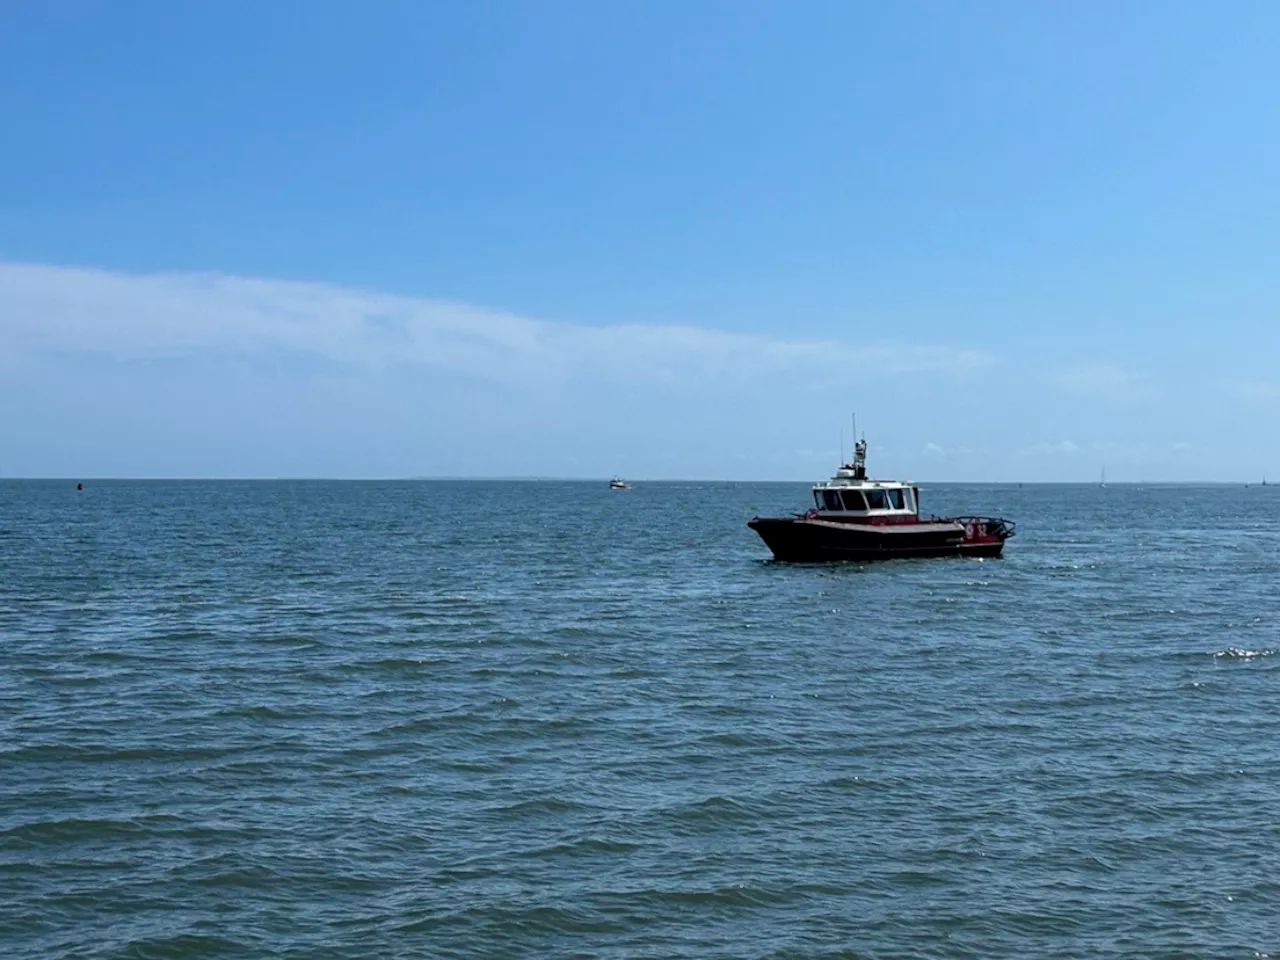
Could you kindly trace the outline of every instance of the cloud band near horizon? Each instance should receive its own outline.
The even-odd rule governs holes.
[[[536,319],[467,304],[359,290],[326,283],[253,278],[211,273],[132,274],[91,268],[0,261],[0,343],[11,354],[52,351],[89,352],[125,361],[190,357],[249,357],[285,353],[374,368],[409,363],[505,381],[560,379],[584,375],[644,381],[670,381],[709,376],[734,379],[788,371],[814,377],[848,376],[876,377],[929,373],[960,377],[996,362],[988,352],[967,347],[881,343],[857,346],[836,340],[787,339],[694,326],[656,323],[595,326]]]

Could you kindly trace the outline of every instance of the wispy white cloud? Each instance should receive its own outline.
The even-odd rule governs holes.
[[[840,452],[828,450],[824,451],[811,448],[801,448],[791,452],[783,454],[787,459],[794,460],[811,460],[832,461],[840,459]]]
[[[1096,453],[1120,456],[1138,456],[1147,454],[1151,449],[1151,443],[1140,441],[1130,441],[1122,442],[1113,440],[1093,441],[1089,446],[1090,450]]]
[[[1089,399],[1116,402],[1124,402],[1151,399],[1162,395],[1159,387],[1145,374],[1129,371],[1107,363],[1090,363],[1073,366],[1058,372],[1052,379],[1059,388],[1075,396]]]
[[[1080,452],[1081,447],[1073,441],[1064,439],[1056,442],[1045,441],[1021,449],[1018,454],[1020,457],[1067,456],[1074,455]]]
[[[922,455],[926,457],[938,458],[957,457],[968,457],[975,453],[975,449],[967,445],[953,446],[945,446],[932,442],[926,442],[922,449]]]
[[[638,324],[598,327],[540,320],[463,304],[362,291],[321,283],[268,280],[209,274],[130,275],[94,269],[0,262],[0,345],[11,354],[32,350],[89,351],[119,359],[300,354],[371,368],[410,362],[488,378],[527,380],[586,374],[636,380],[679,380],[709,376],[741,378],[786,371],[815,376],[868,377],[933,373],[963,375],[995,362],[983,351],[958,347],[886,344],[859,346],[828,340],[790,340],[682,325]]]
[[[1280,384],[1269,381],[1253,379],[1246,379],[1238,381],[1228,381],[1225,385],[1226,391],[1239,400],[1261,406],[1267,406],[1280,405]]]

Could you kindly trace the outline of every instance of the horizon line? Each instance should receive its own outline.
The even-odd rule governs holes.
[[[248,476],[34,476],[0,476],[0,482],[41,483],[202,483],[272,483],[295,482],[372,483],[444,482],[595,483],[608,484],[609,476],[511,475],[430,475],[355,477],[310,475]],[[1159,479],[1111,481],[1104,485],[1092,480],[978,480],[928,479],[924,480],[890,481],[915,484],[991,486],[1234,486],[1280,486],[1261,480],[1163,480]],[[805,484],[825,482],[808,479],[754,479],[732,478],[644,477],[628,480],[628,484],[683,483]]]

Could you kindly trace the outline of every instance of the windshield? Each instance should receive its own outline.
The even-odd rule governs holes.
[[[842,492],[842,497],[845,510],[854,511],[864,511],[867,509],[866,504],[860,492],[855,490],[846,490]]]

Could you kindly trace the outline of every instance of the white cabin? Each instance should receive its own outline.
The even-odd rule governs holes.
[[[813,485],[813,493],[816,510],[824,519],[865,520],[908,520],[919,517],[919,488],[909,482],[869,480],[866,475],[866,440],[856,442],[853,461],[842,465],[830,480]]]

